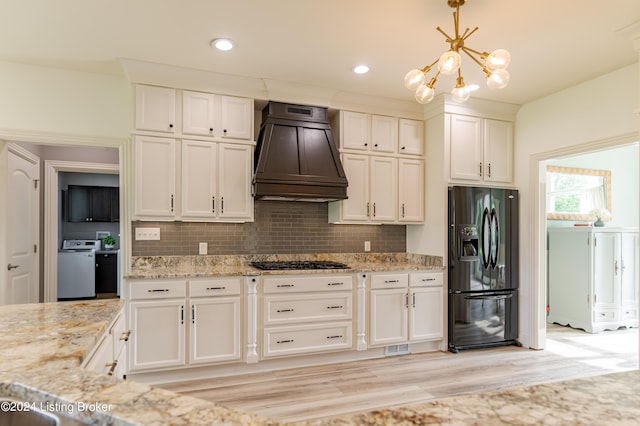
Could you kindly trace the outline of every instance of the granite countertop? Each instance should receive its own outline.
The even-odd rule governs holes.
[[[346,254],[329,253],[325,254],[256,255],[180,256],[137,256],[132,258],[131,271],[124,277],[130,279],[207,277],[226,276],[254,276],[276,274],[315,274],[408,271],[443,271],[442,257],[401,253],[368,253]],[[255,268],[249,264],[253,261],[295,261],[298,260],[325,260],[348,264],[349,269],[295,270],[288,270],[266,271]]]
[[[274,423],[256,416],[217,406],[212,403],[130,381],[117,379],[108,375],[95,373],[81,368],[82,363],[124,304],[120,299],[0,306],[0,396],[14,398],[39,407],[72,407],[77,418],[94,425],[168,425],[224,424],[229,425],[269,425]]]
[[[76,417],[95,425],[213,425],[275,425],[280,423],[265,418],[218,406],[212,403],[131,381],[118,379],[82,369],[81,364],[123,305],[122,300],[105,300],[0,306],[0,396],[16,398],[34,404],[73,404]],[[627,372],[482,394],[461,396],[420,404],[314,421],[296,423],[301,426],[334,425],[423,425],[429,424],[452,425],[496,425],[635,424],[640,417],[640,371]]]

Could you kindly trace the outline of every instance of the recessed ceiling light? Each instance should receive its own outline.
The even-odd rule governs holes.
[[[359,65],[353,68],[353,72],[357,74],[364,74],[369,72],[370,70],[370,68],[366,65]]]
[[[215,48],[222,51],[228,51],[233,49],[234,47],[234,43],[232,40],[223,38],[217,38],[213,40],[212,39],[211,45]]]

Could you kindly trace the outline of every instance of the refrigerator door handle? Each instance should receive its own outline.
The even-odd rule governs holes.
[[[464,299],[466,300],[503,300],[508,299],[513,297],[513,295],[511,294],[506,294],[502,295],[487,295],[465,296]]]
[[[490,218],[491,240],[491,249],[490,258],[491,268],[495,269],[498,263],[499,250],[500,234],[498,216],[496,211],[494,207],[491,212]]]
[[[484,268],[487,270],[490,264],[491,248],[491,232],[489,212],[486,206],[483,212],[482,223],[482,259]]]

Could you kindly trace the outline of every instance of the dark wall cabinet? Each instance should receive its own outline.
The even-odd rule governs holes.
[[[68,190],[68,222],[119,222],[119,187],[86,186],[69,185]]]
[[[118,261],[117,256],[117,252],[112,253],[96,253],[96,270],[95,279],[96,293],[117,293],[117,265]]]

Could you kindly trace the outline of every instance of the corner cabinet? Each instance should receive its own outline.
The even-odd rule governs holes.
[[[484,183],[511,183],[513,179],[513,126],[511,122],[454,114],[450,114],[450,136],[449,140],[450,158],[450,181]]]
[[[549,290],[548,297],[549,313],[546,321],[583,329],[594,334],[604,330],[614,330],[620,327],[637,327],[639,295],[638,280],[638,233],[637,229],[612,228],[549,228]]]

